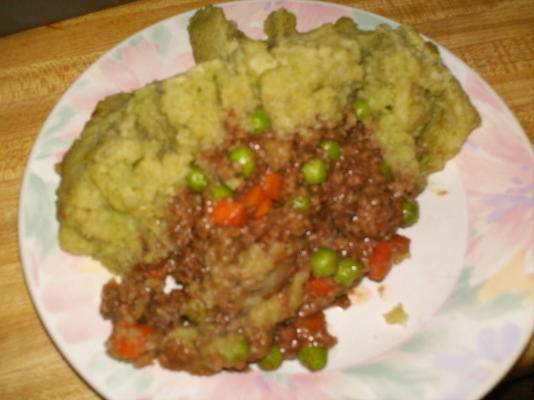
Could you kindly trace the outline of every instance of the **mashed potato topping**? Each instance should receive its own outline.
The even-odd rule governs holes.
[[[360,31],[351,20],[343,18],[334,24],[327,24],[313,31],[301,34],[296,32],[294,16],[282,10],[271,15],[266,23],[268,41],[256,41],[247,38],[215,8],[206,8],[192,18],[190,29],[197,66],[186,72],[128,94],[122,93],[107,98],[98,105],[93,117],[57,169],[62,178],[58,196],[61,246],[71,253],[92,255],[114,272],[122,273],[138,261],[151,262],[167,254],[172,246],[165,234],[165,205],[183,183],[188,166],[197,151],[216,146],[223,141],[225,114],[232,110],[244,126],[247,112],[261,105],[266,110],[278,135],[288,139],[295,135],[305,135],[318,119],[339,122],[345,105],[356,95],[368,101],[372,110],[375,136],[383,150],[385,159],[395,172],[423,182],[427,174],[443,167],[445,161],[456,153],[467,135],[479,122],[478,115],[454,78],[442,64],[434,46],[422,40],[413,29],[402,27],[396,30],[383,25],[373,32]]]

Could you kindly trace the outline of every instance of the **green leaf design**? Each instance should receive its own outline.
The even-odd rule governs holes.
[[[472,268],[465,267],[462,272],[458,281],[454,289],[441,311],[442,312],[449,312],[457,310],[462,309],[471,304],[474,304],[475,300],[475,292],[474,288],[469,285],[469,280],[472,272]]]
[[[52,137],[43,140],[39,145],[39,151],[35,157],[37,160],[47,158],[53,155],[57,152],[61,150],[66,148],[69,144],[71,140],[61,137]]]
[[[158,44],[161,55],[165,55],[169,52],[170,44],[172,39],[172,35],[169,28],[164,25],[160,24],[150,31],[150,37]]]
[[[263,379],[270,384],[282,386],[288,386],[290,380],[287,374],[283,373],[275,372],[270,372],[272,373],[264,374],[262,375],[262,379]]]
[[[93,355],[89,360],[86,366],[89,372],[96,373],[105,371],[107,373],[108,369],[112,368],[114,363],[104,352],[98,352]]]
[[[523,308],[522,302],[530,293],[526,291],[518,293],[505,292],[494,298],[490,301],[486,303],[480,304],[473,310],[476,317],[483,318],[494,318],[508,313],[518,308]]]
[[[353,10],[352,15],[352,19],[356,21],[359,29],[366,30],[374,30],[379,23],[383,23],[382,19],[377,19],[375,16],[363,13],[359,11]],[[398,25],[395,23],[393,23],[393,26]],[[389,22],[387,23],[392,25]]]
[[[183,14],[178,17],[180,18],[176,18],[174,22],[178,29],[178,31],[183,31],[187,32],[187,26],[188,28],[190,18],[194,15],[194,10]]]
[[[121,365],[122,366],[112,368],[109,372],[105,381],[105,385],[110,388],[117,388],[123,385],[136,371],[134,367],[131,364]]]
[[[424,331],[414,336],[402,344],[399,348],[399,350],[409,353],[427,353],[433,349],[437,345],[441,342],[443,337],[447,335],[443,332],[439,332]]]
[[[139,34],[137,35],[136,35],[128,41],[128,46],[133,47],[137,46],[140,42],[141,43],[144,38],[144,36],[140,34]]]
[[[89,85],[91,85],[91,80],[87,78],[80,77],[78,81],[77,81],[73,84],[75,89],[78,90],[80,90],[87,87]]]
[[[24,237],[34,237],[41,250],[40,255],[44,257],[57,245],[57,222],[55,218],[54,193],[52,186],[43,181],[43,179],[34,173],[30,173],[28,177],[27,186],[25,193],[23,215]]]
[[[42,138],[47,138],[48,136],[56,134],[60,130],[69,122],[76,113],[74,109],[69,106],[63,106],[54,112],[55,121],[42,132]]]
[[[360,377],[364,382],[368,384],[375,394],[377,399],[384,400],[413,399],[418,399],[425,398],[424,394],[428,386],[432,386],[438,381],[438,377],[430,374],[424,371],[412,368],[407,368],[403,365],[392,362],[380,361],[378,362],[348,368],[343,370],[344,373],[354,376]]]
[[[144,393],[154,381],[154,377],[143,371],[137,369],[130,364],[122,363],[112,359],[104,352],[98,352],[93,355],[86,364],[87,371],[92,375],[104,375],[106,378],[104,382],[107,387],[111,389],[120,389],[121,394],[131,396]]]
[[[110,58],[116,61],[121,61],[123,58],[122,51],[122,47],[120,47],[113,49],[109,54]]]
[[[486,303],[480,303],[477,299],[477,294],[484,284],[482,283],[472,286],[469,283],[473,268],[465,268],[462,273],[454,290],[442,309],[439,313],[446,313],[458,311],[468,314],[475,318],[494,318],[505,314],[513,310],[523,307],[522,301],[530,294],[526,291],[518,293],[504,292]]]

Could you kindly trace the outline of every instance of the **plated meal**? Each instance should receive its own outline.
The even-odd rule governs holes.
[[[133,92],[113,94],[100,102],[80,135],[56,167],[61,180],[57,193],[60,246],[69,253],[93,257],[117,276],[103,287],[100,312],[114,327],[105,345],[110,356],[140,367],[157,362],[165,368],[209,376],[222,370],[246,371],[255,362],[264,370],[277,369],[285,359],[296,359],[313,372],[325,368],[329,350],[338,341],[327,329],[323,310],[333,306],[349,307],[348,293],[364,279],[383,281],[392,266],[410,255],[410,240],[397,231],[418,221],[417,197],[426,186],[428,175],[443,168],[448,159],[457,154],[469,134],[480,125],[480,117],[456,79],[442,62],[437,48],[411,28],[382,25],[373,30],[361,30],[352,19],[344,17],[307,32],[297,32],[297,17],[283,8],[271,13],[264,22],[265,40],[249,39],[219,8],[210,6],[197,11],[190,21],[188,29],[196,65],[188,71],[147,85]],[[402,322],[404,314],[400,308],[387,321]]]
[[[532,147],[510,110],[480,76],[450,52],[411,29],[371,13],[331,3],[295,0],[228,2],[179,14],[145,28],[113,47],[81,74],[55,105],[36,140],[24,174],[19,207],[19,243],[24,274],[35,308],[55,345],[75,371],[104,398],[112,400],[172,400],[386,399],[411,400],[480,399],[504,376],[531,337],[534,324],[532,278]]]

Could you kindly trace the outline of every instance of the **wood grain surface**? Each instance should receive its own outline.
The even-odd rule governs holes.
[[[17,207],[22,174],[33,143],[47,116],[62,94],[84,70],[100,56],[120,41],[141,29],[164,18],[213,2],[184,0],[140,0],[125,5],[0,38],[0,325],[0,399],[9,400],[35,399],[40,400],[61,399],[92,400],[100,398],[69,366],[51,342],[34,309],[24,282],[18,251],[17,234]],[[415,26],[422,33],[442,44],[462,59],[488,81],[513,111],[532,141],[534,137],[534,0],[445,0],[441,1],[419,0],[358,0],[338,2],[383,15],[399,22]],[[531,341],[530,348],[511,372],[516,375],[531,372],[534,364],[534,346]]]

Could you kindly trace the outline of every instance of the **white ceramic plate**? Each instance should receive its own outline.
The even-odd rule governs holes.
[[[459,155],[441,172],[432,176],[428,189],[420,196],[421,218],[418,224],[405,232],[412,240],[412,258],[394,269],[383,285],[365,282],[352,297],[354,305],[347,311],[334,309],[327,312],[330,328],[340,341],[331,352],[328,368],[320,373],[308,373],[294,362],[288,362],[278,372],[223,373],[208,378],[167,371],[155,366],[138,370],[108,357],[103,347],[111,326],[99,316],[100,291],[110,276],[94,261],[65,254],[58,248],[55,197],[58,180],[53,168],[82,129],[97,101],[112,93],[136,89],[155,79],[162,79],[193,66],[186,28],[193,11],[157,23],[134,35],[111,50],[84,72],[60,100],[50,115],[37,139],[26,170],[21,196],[19,225],[20,245],[25,275],[34,302],[44,324],[59,349],[81,376],[102,395],[111,400],[259,400],[312,399],[321,400],[380,399],[476,399],[485,394],[513,364],[532,333],[534,317],[533,208],[534,158],[526,136],[506,106],[481,78],[452,54],[440,47],[443,58],[469,94],[483,119],[482,127],[472,134]],[[363,29],[370,29],[381,23],[396,24],[379,16],[334,4],[296,1],[253,1],[222,4],[227,17],[236,21],[247,34],[260,37],[263,20],[273,10],[284,7],[298,15],[299,29],[306,30],[344,16],[353,17]],[[401,301],[409,316],[407,326],[387,325],[382,315]]]

